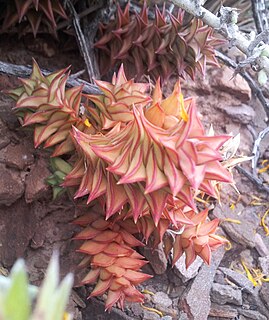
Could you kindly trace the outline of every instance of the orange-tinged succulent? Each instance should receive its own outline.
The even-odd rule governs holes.
[[[213,197],[217,197],[215,181],[232,182],[232,177],[229,171],[221,165],[222,156],[219,151],[221,147],[230,137],[226,135],[218,136],[207,136],[198,115],[194,100],[190,99],[184,100],[180,91],[179,82],[170,96],[163,100],[160,88],[158,83],[153,94],[153,101],[151,106],[136,105],[129,109],[130,121],[118,122],[109,132],[102,134],[89,135],[81,132],[76,128],[73,129],[73,136],[81,153],[85,155],[87,166],[85,170],[83,168],[85,161],[80,161],[75,165],[74,172],[83,172],[76,198],[89,194],[88,203],[101,195],[106,208],[106,216],[109,217],[121,209],[124,204],[129,204],[135,221],[146,211],[150,212],[156,225],[161,217],[169,196],[176,197],[195,210],[194,195],[198,192],[204,192]],[[110,100],[108,109],[103,101],[101,110],[110,115]],[[68,186],[68,180],[73,178],[73,171],[65,179]],[[152,114],[151,109],[158,105],[157,109]],[[94,185],[94,190],[102,190],[98,194],[92,191]],[[75,181],[78,185],[79,178]],[[122,77],[122,69],[119,76]],[[99,182],[99,188],[95,187]]]
[[[208,64],[219,66],[215,57],[214,48],[224,41],[213,37],[213,31],[210,27],[204,26],[202,21],[197,19],[192,19],[186,26],[183,21],[184,13],[180,8],[175,15],[166,12],[164,5],[162,13],[156,5],[155,12],[155,20],[151,20],[148,16],[148,9],[144,0],[144,5],[139,14],[130,14],[129,9],[129,2],[123,11],[118,4],[117,18],[106,25],[100,24],[99,40],[95,43],[95,47],[99,49],[99,58],[101,73],[106,74],[108,70],[118,62],[123,62],[127,70],[139,79],[144,74],[148,74],[156,80],[160,76],[162,80],[166,80],[172,75],[177,75],[185,78],[188,74],[193,80],[197,71],[202,74],[205,74],[205,69]]]
[[[219,219],[215,219],[211,221],[206,221],[208,213],[208,209],[206,209],[197,214],[192,211],[187,212],[186,215],[193,223],[195,225],[185,225],[183,232],[180,234],[176,234],[175,237],[173,247],[173,266],[185,251],[186,257],[185,263],[187,268],[195,261],[196,256],[200,256],[207,264],[210,264],[211,258],[211,252],[215,250],[222,245],[228,241],[222,237],[215,234],[217,228],[219,223]]]
[[[32,76],[27,80],[21,79],[23,86],[8,92],[17,102],[15,110],[25,125],[34,125],[35,146],[44,143],[45,147],[57,145],[53,155],[76,149],[75,163],[71,172],[69,167],[62,187],[76,187],[75,198],[81,198],[88,204],[96,199],[101,205],[100,212],[92,211],[74,221],[84,228],[74,239],[86,241],[77,250],[86,255],[79,266],[91,268],[83,280],[83,284],[96,284],[90,296],[107,294],[106,309],[110,310],[115,303],[122,307],[125,301],[143,302],[143,295],[134,287],[150,277],[139,270],[146,262],[140,254],[135,251],[134,247],[144,245],[134,236],[139,232],[147,244],[150,235],[154,238],[153,247],[162,242],[167,255],[173,248],[173,265],[183,253],[186,252],[186,267],[190,265],[198,254],[206,263],[210,263],[211,252],[226,241],[215,233],[219,220],[207,221],[208,210],[197,213],[194,198],[199,192],[218,198],[217,183],[222,182],[232,182],[232,176],[229,170],[229,164],[223,162],[223,155],[230,150],[234,143],[228,143],[221,149],[230,136],[222,135],[206,134],[197,112],[195,102],[192,98],[184,99],[178,81],[172,94],[164,99],[159,79],[151,97],[147,92],[147,84],[127,81],[123,68],[113,78],[112,84],[97,80],[97,84],[104,95],[88,95],[85,107],[89,114],[89,119],[79,114],[82,93],[80,87],[66,90],[67,69],[44,76],[34,61]]]
[[[87,107],[93,119],[98,125],[100,130],[107,130],[112,128],[119,123],[126,123],[133,119],[132,109],[133,105],[140,105],[145,106],[150,102],[151,98],[146,92],[149,86],[145,83],[135,83],[133,79],[127,81],[124,71],[122,64],[117,75],[113,74],[112,83],[98,80],[94,80],[103,94],[99,95],[85,95],[86,98],[89,99]],[[97,110],[89,105],[89,101],[93,102]]]
[[[109,220],[104,220],[104,216],[92,212],[79,218],[73,222],[85,227],[75,238],[77,240],[86,240],[81,246],[78,251],[87,255],[80,264],[84,267],[91,267],[91,269],[82,281],[82,284],[91,284],[97,282],[96,286],[89,296],[91,297],[101,295],[107,292],[107,297],[105,306],[106,310],[111,310],[112,306],[116,304],[123,308],[124,301],[139,302],[143,302],[143,295],[134,286],[152,277],[141,272],[140,268],[147,263],[140,254],[135,251],[132,247],[143,246],[143,243],[136,239],[133,234],[138,232],[135,224],[129,219],[123,221]]]
[[[23,126],[34,125],[34,143],[36,148],[43,143],[45,148],[57,146],[52,156],[57,156],[73,150],[74,146],[69,133],[73,124],[82,131],[86,130],[91,132],[94,128],[88,128],[84,123],[83,119],[79,116],[79,112],[82,94],[82,86],[66,89],[66,82],[68,78],[68,68],[44,76],[40,70],[35,60],[33,60],[33,70],[29,79],[20,79],[23,85],[15,90],[11,90],[7,92],[16,102],[15,110],[23,120]]]
[[[46,31],[55,35],[56,36],[57,21],[59,17],[60,17],[66,20],[68,19],[67,15],[62,5],[60,0],[9,0],[7,3],[6,11],[4,14],[4,19],[2,23],[2,31],[7,31],[11,27],[18,23],[25,26],[21,32],[25,33],[31,30],[35,38],[41,25]],[[27,24],[24,22],[27,21],[29,25],[27,29]]]

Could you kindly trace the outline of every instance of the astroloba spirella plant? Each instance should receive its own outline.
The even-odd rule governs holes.
[[[63,1],[59,0],[10,0],[3,4],[3,10],[0,16],[0,32],[8,32],[12,27],[17,26],[19,34],[23,35],[29,33],[33,33],[34,37],[36,37],[38,32],[50,33],[57,37],[57,24],[60,18],[67,21],[68,17],[63,5]]]
[[[154,240],[153,247],[162,242],[166,255],[172,255],[172,266],[185,253],[188,268],[198,255],[209,265],[211,258],[211,253],[224,243],[225,239],[216,234],[219,220],[208,220],[208,207],[199,212],[195,199],[206,195],[219,199],[220,183],[234,183],[228,163],[223,161],[223,147],[233,137],[226,135],[216,135],[206,132],[203,126],[193,98],[184,99],[179,82],[175,84],[172,94],[164,99],[159,79],[152,93],[150,93],[148,84],[127,80],[122,65],[110,83],[96,79],[96,84],[101,91],[99,95],[82,94],[82,87],[66,88],[68,69],[63,70],[44,76],[34,60],[33,69],[30,79],[21,79],[22,86],[7,93],[17,102],[14,109],[23,126],[31,126],[34,131],[34,143],[36,147],[42,146],[51,150],[57,172],[48,179],[54,187],[69,188],[79,203],[88,206],[87,212],[79,217],[73,222],[83,228],[73,239],[83,242],[77,250],[85,255],[79,266],[89,269],[81,284],[96,284],[90,296],[107,294],[105,309],[110,310],[117,303],[122,309],[125,301],[143,302],[143,295],[135,286],[151,277],[140,270],[148,262],[134,248],[146,245],[151,235]],[[93,203],[99,203],[98,210],[92,211]],[[82,104],[85,111],[83,115],[80,111]],[[64,160],[58,160],[64,154]]]
[[[206,65],[219,66],[213,50],[221,44],[226,43],[222,39],[215,37],[213,33],[213,29],[203,24],[201,20],[194,18],[188,20],[184,19],[184,10],[180,9],[176,9],[174,14],[170,13],[166,8],[164,4],[161,11],[157,5],[155,8],[155,18],[149,18],[148,11],[147,2],[145,1],[140,13],[130,13],[130,4],[129,2],[123,10],[118,3],[115,19],[106,24],[100,24],[98,39],[94,46],[98,49],[97,55],[99,60],[100,70],[103,75],[107,73],[109,69],[118,63],[123,63],[125,68],[129,74],[139,79],[146,74],[156,81],[160,76],[162,81],[167,81],[172,75],[184,78],[188,76],[194,79],[197,72],[204,76]]]

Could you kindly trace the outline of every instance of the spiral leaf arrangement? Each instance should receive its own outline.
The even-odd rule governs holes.
[[[87,206],[95,200],[100,203],[100,210],[93,212],[90,208],[87,213],[79,217],[74,223],[79,225],[84,229],[73,239],[83,242],[77,250],[86,256],[79,265],[90,269],[81,284],[97,283],[90,296],[107,294],[106,309],[110,310],[115,303],[123,308],[124,301],[143,302],[143,295],[134,287],[150,277],[140,271],[146,262],[140,254],[135,251],[135,247],[145,245],[152,234],[155,246],[162,242],[166,253],[173,252],[173,265],[185,251],[187,268],[199,255],[209,265],[212,251],[216,249],[226,241],[215,233],[218,225],[218,219],[208,220],[208,208],[200,212],[196,207],[195,198],[198,194],[219,198],[219,182],[233,183],[232,175],[222,161],[222,146],[232,137],[225,135],[210,135],[206,133],[202,124],[193,98],[184,99],[179,82],[176,82],[173,93],[164,99],[159,79],[151,95],[146,84],[127,79],[122,65],[118,73],[113,76],[112,82],[95,81],[102,93],[98,95],[83,95],[81,87],[66,89],[65,85],[68,77],[69,68],[44,76],[34,60],[32,74],[29,79],[21,79],[22,86],[7,93],[16,101],[15,109],[24,126],[31,126],[34,130],[35,147],[50,147],[53,152],[52,157],[65,154],[65,160],[72,154],[68,164],[56,158],[57,172],[63,172],[61,185],[57,179],[57,187],[71,188],[75,190],[74,197]],[[82,103],[87,113],[80,115],[79,108]],[[51,176],[50,180],[54,182],[56,176]],[[141,241],[135,237],[140,234]]]

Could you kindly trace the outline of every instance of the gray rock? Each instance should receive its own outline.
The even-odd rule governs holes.
[[[244,296],[244,309],[250,310],[256,310],[260,312],[261,314],[265,315],[269,314],[268,313],[266,302],[261,298],[268,299],[269,297],[269,296],[266,297],[266,292],[264,292],[265,294],[262,298],[263,292],[261,294],[261,291],[266,287],[267,283],[262,283],[264,284],[260,287],[258,287],[258,286],[254,288],[254,293],[246,296]]]
[[[238,122],[243,124],[247,124],[251,122],[254,118],[255,116],[255,112],[252,107],[249,106],[245,104],[241,104],[240,106],[228,106],[223,109],[223,110],[234,122]]]
[[[230,280],[236,284],[244,291],[245,291],[250,294],[253,294],[254,290],[253,291],[253,286],[252,284],[245,275],[239,273],[228,268],[220,267],[219,270],[221,270],[228,278]]]
[[[139,318],[139,319],[143,317],[144,310],[141,305],[141,304],[136,303],[126,302],[126,308],[130,309],[135,316]],[[145,304],[145,301],[144,302]]]
[[[243,260],[249,267],[254,267],[254,266],[256,262],[257,261],[254,261],[253,255],[250,249],[244,249],[246,250],[241,251],[240,255],[239,260]]]
[[[230,306],[225,306],[213,303],[212,302],[209,314],[212,317],[219,319],[236,319],[238,313],[237,309],[233,308]]]
[[[263,283],[263,284],[260,291],[260,296],[265,305],[268,310],[269,308],[269,283]]]
[[[267,320],[268,318],[257,311],[253,310],[239,309],[238,308],[238,312],[239,314],[244,316],[248,318],[248,319],[259,320]]]
[[[180,314],[178,320],[189,320],[189,319],[188,315],[184,312],[180,312]]]
[[[269,255],[267,256],[258,258],[259,264],[261,268],[263,274],[265,275],[269,275]]]
[[[92,298],[88,300],[86,308],[82,309],[82,319],[85,320],[96,320],[94,319],[103,320],[137,320],[141,318],[133,317],[129,317],[126,313],[122,311],[117,308],[112,308],[111,312],[109,313],[104,311],[105,307],[103,302],[97,299],[93,298]],[[158,318],[147,318],[147,320],[153,319],[154,320],[160,319],[160,318],[157,314]]]
[[[238,306],[242,305],[242,294],[241,290],[233,288],[231,285],[226,285],[215,283],[213,283],[211,291],[211,300],[219,304],[223,304],[230,303]]]
[[[153,249],[149,247],[151,246],[142,248],[142,253],[149,262],[155,273],[159,275],[165,273],[165,272],[167,268],[167,258],[166,258],[161,242],[156,249]]]
[[[148,310],[144,310],[143,315],[143,320],[158,320],[162,318],[156,313]]]
[[[192,283],[189,284],[189,288],[185,291],[183,295],[179,301],[179,308],[187,314],[189,318],[187,319],[198,320],[207,320],[210,310],[211,301],[210,300],[210,293],[214,277],[217,269],[222,259],[225,252],[224,248],[221,248],[212,254],[211,266],[203,265],[198,274],[195,278]]]
[[[184,283],[195,277],[198,273],[199,268],[202,266],[203,262],[203,261],[198,255],[196,258],[194,262],[190,265],[188,269],[186,269],[185,262],[185,252],[175,264],[174,269],[175,274],[182,279],[183,284]]]
[[[152,301],[155,305],[159,305],[167,308],[171,307],[172,303],[172,301],[166,293],[159,291],[160,292],[156,292],[152,297]]]
[[[256,233],[255,236],[255,248],[258,252],[260,256],[265,257],[263,256],[268,256],[269,254],[269,250],[265,243],[264,243],[263,239],[260,234]]]
[[[241,224],[238,224],[230,222],[222,222],[221,226],[233,241],[247,247],[254,248],[255,246],[255,240],[254,236],[257,228],[259,224],[259,219],[255,213],[256,208],[248,207],[245,208],[241,205],[237,205],[238,209],[241,214],[236,216],[237,220],[241,221]],[[228,218],[235,219],[235,212],[230,209],[228,205],[217,205],[214,210],[213,214],[217,217],[221,219]]]
[[[165,316],[160,318],[163,320],[172,320],[174,319],[170,316]]]
[[[227,284],[226,277],[223,272],[222,272],[219,270],[218,269],[214,278],[214,282],[221,284]]]

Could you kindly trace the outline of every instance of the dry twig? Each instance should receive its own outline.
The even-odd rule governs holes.
[[[235,46],[246,55],[250,54],[249,53],[249,47],[252,41],[248,39],[246,35],[240,32],[238,27],[236,21],[235,11],[228,8],[222,7],[222,16],[218,17],[214,14],[209,11],[202,6],[197,7],[197,1],[189,0],[171,0],[174,4],[178,6],[194,16],[201,19],[208,25],[212,27],[216,31],[222,35],[231,42],[229,43]],[[264,56],[256,58],[256,63],[260,69],[264,69],[269,76],[269,59]]]
[[[251,0],[252,6],[253,17],[255,22],[256,28],[258,33],[260,33],[269,28],[268,24],[267,15],[266,9],[265,0]],[[269,42],[267,41],[266,41],[267,43]]]
[[[252,162],[252,166],[253,174],[256,178],[257,174],[256,169],[257,169],[257,165],[260,155],[260,144],[262,140],[269,132],[269,127],[266,128],[260,132],[256,140],[255,140],[253,149],[252,153],[254,157],[253,156]]]
[[[73,23],[77,39],[78,45],[85,62],[88,75],[91,83],[94,83],[94,78],[96,78],[96,76],[92,61],[90,56],[84,34],[83,33],[80,24],[80,19],[74,7],[72,2],[69,0],[67,0],[66,3],[69,9],[73,16]]]
[[[243,168],[237,165],[235,168],[237,169],[239,173],[241,173],[247,177],[253,184],[257,186],[257,187],[260,191],[264,191],[268,193],[269,193],[269,187],[264,184],[262,180],[252,174]]]
[[[29,66],[17,65],[0,61],[0,73],[4,74],[11,75],[18,77],[27,77],[31,74],[32,70],[33,69]],[[83,92],[89,94],[102,94],[102,93],[98,88],[98,87],[92,84],[91,84],[84,80],[80,79],[75,79],[71,77],[71,78],[68,79],[67,84],[69,87],[83,85]],[[54,71],[51,71],[41,69],[44,75],[47,75]]]
[[[250,88],[251,88],[253,94],[255,94],[263,106],[268,118],[269,118],[269,102],[265,97],[259,85],[254,81],[252,77],[248,72],[241,68],[238,68],[238,64],[233,60],[224,54],[216,50],[216,57],[222,61],[228,66],[234,69],[235,69],[235,73],[239,73],[248,83]]]

